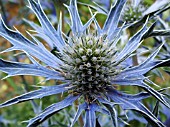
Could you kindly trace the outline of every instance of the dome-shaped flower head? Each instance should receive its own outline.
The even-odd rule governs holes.
[[[146,11],[146,8],[144,4],[140,1],[134,1],[136,0],[129,2],[125,8],[124,8],[122,17],[123,21],[125,21],[129,23],[139,20],[143,17],[143,12]]]
[[[152,5],[148,7],[146,4],[148,2],[141,0],[130,0],[127,2],[127,6],[124,9],[122,15],[122,20],[127,22],[128,23],[132,23],[136,21],[140,20],[144,17],[148,15],[150,15],[151,17],[151,15],[155,16],[161,13],[159,12],[163,10],[167,7],[170,8],[168,6],[169,1],[167,0],[162,1],[160,0],[156,0]]]
[[[33,35],[29,34],[32,38],[33,42],[25,37],[18,31],[9,29],[5,24],[1,18],[0,23],[0,35],[7,39],[13,46],[3,52],[18,50],[24,51],[32,63],[30,64],[7,61],[0,58],[0,70],[8,74],[8,76],[25,75],[41,76],[46,78],[46,80],[53,80],[60,81],[60,84],[52,86],[42,86],[40,89],[26,93],[0,104],[0,108],[8,106],[25,101],[36,99],[65,92],[66,97],[61,101],[51,105],[45,109],[38,115],[28,121],[28,127],[33,127],[37,126],[54,114],[67,107],[72,105],[77,100],[79,103],[77,112],[70,126],[73,126],[81,114],[86,116],[84,116],[84,127],[96,127],[96,123],[100,124],[97,118],[97,112],[108,115],[112,120],[113,126],[118,127],[119,121],[118,112],[115,107],[115,105],[119,105],[124,110],[132,110],[141,114],[154,126],[164,126],[162,122],[149,110],[140,101],[151,96],[155,98],[167,107],[170,107],[166,100],[165,95],[163,95],[162,91],[156,91],[147,84],[151,82],[145,74],[152,69],[161,65],[167,61],[159,61],[154,60],[162,45],[162,44],[144,61],[140,65],[134,66],[126,66],[125,62],[128,58],[132,57],[133,53],[138,47],[149,32],[152,31],[154,25],[147,27],[148,18],[145,22],[140,30],[132,37],[130,39],[123,49],[118,49],[117,47],[122,29],[124,29],[124,26],[118,26],[119,21],[122,10],[127,0],[117,0],[111,8],[102,29],[99,25],[93,14],[91,19],[86,23],[82,24],[77,8],[77,0],[70,0],[70,6],[65,5],[69,10],[71,21],[71,34],[67,35],[63,34],[61,30],[61,19],[58,25],[57,31],[52,25],[43,11],[39,2],[35,2],[34,0],[28,0],[30,9],[35,13],[41,25],[39,26],[30,21],[26,21],[36,30],[38,36],[44,39],[52,50],[51,52],[38,40]],[[136,86],[141,88],[146,91],[136,94],[130,94],[117,90],[117,85],[122,86]],[[33,58],[39,59],[39,62]],[[83,110],[86,114],[82,114]]]

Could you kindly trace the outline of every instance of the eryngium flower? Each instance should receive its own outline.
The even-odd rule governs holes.
[[[144,74],[167,61],[159,61],[153,60],[162,46],[161,44],[144,62],[137,66],[127,66],[125,61],[132,56],[133,52],[137,49],[140,44],[142,39],[152,30],[154,25],[147,27],[148,18],[142,28],[131,38],[122,50],[116,48],[116,46],[119,40],[121,32],[125,27],[118,27],[119,19],[123,8],[127,0],[117,0],[116,4],[111,8],[103,27],[101,29],[95,17],[95,13],[87,23],[83,25],[79,16],[77,8],[77,0],[71,0],[69,6],[66,5],[69,11],[71,19],[71,34],[67,36],[61,32],[61,19],[57,30],[52,26],[47,17],[43,11],[39,2],[38,3],[33,0],[28,0],[29,4],[29,8],[33,10],[39,20],[41,26],[39,26],[30,21],[26,21],[36,30],[38,36],[46,40],[51,50],[51,52],[40,42],[33,36],[29,34],[32,38],[33,42],[25,37],[18,31],[9,29],[1,18],[0,25],[0,35],[10,41],[13,46],[2,52],[6,52],[14,50],[20,50],[25,52],[33,64],[28,64],[24,63],[7,61],[0,59],[0,70],[8,74],[8,76],[25,75],[43,76],[48,80],[56,80],[62,82],[61,84],[50,86],[42,86],[40,89],[23,94],[1,104],[0,103],[0,108],[25,101],[41,98],[47,96],[65,92],[68,96],[60,102],[51,105],[45,109],[38,115],[28,121],[28,127],[35,127],[54,114],[71,105],[77,100],[78,100],[80,104],[71,125],[72,127],[83,111],[85,111],[84,122],[84,127],[96,127],[96,122],[100,124],[96,116],[96,112],[104,113],[111,117],[114,126],[118,126],[118,120],[123,121],[118,115],[115,105],[119,105],[124,110],[133,110],[141,114],[154,126],[164,126],[162,122],[149,110],[142,104],[141,100],[152,96],[166,106],[170,107],[166,100],[165,96],[159,91],[155,90],[146,83],[152,83]],[[117,90],[115,85],[126,86],[136,86],[141,88],[146,91],[136,94],[128,94]],[[44,64],[41,64],[33,58],[39,59]],[[94,28],[90,29],[90,24],[94,24]]]
[[[150,7],[147,7],[146,3],[145,5],[146,1],[138,0],[130,0],[127,5],[124,9],[122,15],[123,22],[124,21],[128,22],[126,23],[131,23],[137,21],[141,19],[145,16],[149,15],[153,15],[154,13],[154,17],[155,16],[160,14],[159,11],[164,8],[165,10],[165,6],[169,4],[169,1],[165,0],[163,1],[159,1],[159,0],[154,2]]]
[[[135,2],[136,1],[131,1],[133,2],[126,4],[128,5],[124,8],[124,12],[122,16],[124,22],[125,21],[129,23],[140,20],[143,16],[143,12],[147,10],[146,9],[145,5],[141,2],[136,5]]]

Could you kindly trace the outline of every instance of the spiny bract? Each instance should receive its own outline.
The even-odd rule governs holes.
[[[36,39],[33,35],[29,34],[35,42],[31,41],[25,37],[18,31],[9,29],[5,24],[1,17],[0,24],[0,35],[8,40],[13,46],[2,52],[6,52],[16,50],[20,50],[24,51],[32,63],[28,64],[24,63],[7,61],[0,59],[0,70],[8,74],[8,76],[25,75],[43,76],[48,80],[55,80],[60,81],[61,84],[50,86],[44,86],[37,90],[23,94],[1,104],[0,103],[0,108],[25,101],[41,98],[47,96],[65,92],[68,96],[63,100],[48,107],[38,115],[28,121],[28,127],[34,127],[40,124],[55,113],[59,112],[60,110],[73,104],[74,100],[79,100],[80,104],[71,125],[69,126],[73,126],[83,111],[85,111],[84,124],[85,127],[96,127],[96,123],[101,124],[98,120],[95,112],[99,112],[107,115],[111,117],[113,122],[113,126],[118,127],[118,122],[125,121],[118,117],[118,113],[114,105],[119,105],[124,110],[133,110],[141,114],[154,126],[164,126],[162,122],[150,111],[142,104],[141,100],[152,96],[166,106],[170,107],[166,100],[166,99],[161,90],[157,92],[146,83],[151,82],[145,75],[147,72],[166,62],[165,60],[163,61],[153,60],[161,48],[163,44],[162,44],[142,63],[136,66],[126,64],[126,60],[132,57],[134,52],[138,47],[146,36],[153,30],[154,24],[147,28],[148,18],[144,21],[142,28],[132,37],[130,39],[122,50],[117,48],[117,43],[119,42],[121,33],[127,26],[123,25],[122,27],[118,26],[122,10],[127,0],[117,0],[114,5],[110,9],[103,27],[102,29],[95,18],[96,12],[87,23],[83,25],[79,16],[77,8],[77,0],[70,0],[70,6],[65,5],[69,11],[71,19],[71,34],[67,35],[63,34],[61,30],[61,19],[57,30],[52,26],[42,9],[41,5],[33,0],[28,0],[30,9],[35,13],[41,25],[39,26],[32,22],[27,20],[24,20],[28,23],[36,30],[38,36],[47,41],[47,43],[51,49],[51,52],[45,48],[43,44]],[[136,94],[127,94],[116,89],[115,85],[132,86],[136,86],[141,88],[146,91]],[[39,59],[43,65],[36,61],[34,58]]]

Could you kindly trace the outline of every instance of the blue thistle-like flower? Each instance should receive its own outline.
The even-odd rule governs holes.
[[[152,15],[153,13],[156,15],[154,16],[159,15],[155,13],[156,10],[159,13],[159,9],[160,11],[164,6],[164,9],[167,4],[168,6],[169,1],[165,0],[166,1],[159,1],[159,0],[154,2],[150,7],[147,7],[146,3],[145,5],[145,1],[139,0],[130,0],[126,7],[124,8],[122,17],[123,21],[126,21],[128,23],[133,23],[133,22],[141,20],[144,16],[148,15]]]
[[[68,95],[65,99],[48,107],[38,115],[28,121],[28,127],[34,127],[40,124],[55,113],[73,104],[77,100],[81,99],[80,104],[71,125],[69,126],[73,126],[83,111],[85,111],[84,124],[85,127],[96,127],[96,120],[99,125],[101,123],[97,121],[96,112],[99,112],[107,115],[111,117],[113,122],[113,126],[118,127],[118,120],[123,121],[122,119],[118,117],[118,113],[115,108],[115,105],[119,105],[123,110],[133,110],[139,113],[154,126],[164,127],[163,123],[149,110],[142,104],[141,100],[152,96],[166,106],[170,108],[170,105],[166,102],[166,97],[162,92],[163,90],[156,91],[147,84],[152,82],[144,75],[151,70],[162,65],[168,61],[166,60],[154,60],[154,59],[163,45],[162,43],[142,64],[135,66],[126,66],[125,60],[131,57],[134,52],[142,42],[143,39],[153,30],[154,24],[147,28],[148,17],[142,27],[128,42],[122,50],[116,48],[116,46],[119,40],[121,32],[125,27],[118,27],[120,16],[123,8],[127,0],[117,0],[114,6],[112,6],[102,29],[95,18],[95,13],[87,23],[83,25],[79,16],[77,8],[77,0],[71,0],[69,6],[66,5],[69,11],[71,19],[71,34],[67,36],[61,32],[61,18],[57,30],[52,26],[47,17],[43,11],[39,1],[38,3],[33,0],[28,0],[30,9],[35,13],[41,25],[39,26],[30,21],[24,20],[27,22],[36,30],[38,36],[46,40],[52,51],[51,52],[40,42],[33,35],[29,34],[32,38],[34,42],[29,40],[18,31],[9,29],[5,24],[1,17],[0,24],[0,35],[10,41],[13,46],[2,52],[7,52],[15,50],[20,50],[25,52],[33,64],[29,64],[17,62],[13,62],[0,59],[0,70],[8,74],[7,77],[19,75],[26,75],[41,76],[46,78],[46,80],[57,80],[62,82],[61,84],[52,86],[42,86],[40,89],[26,93],[0,104],[0,108],[8,106],[25,101],[36,99],[64,92]],[[116,84],[122,86],[136,86],[141,88],[146,91],[136,94],[128,94],[117,90],[115,86]],[[95,26],[92,30],[89,28],[93,21]],[[36,61],[34,57],[40,60],[45,66]]]
[[[127,21],[125,22],[129,23],[140,20],[143,16],[143,14],[146,10],[146,8],[144,4],[140,1],[141,2],[138,1],[140,3],[135,3],[136,1],[133,1],[127,5],[124,9],[123,16],[122,14],[123,21]]]

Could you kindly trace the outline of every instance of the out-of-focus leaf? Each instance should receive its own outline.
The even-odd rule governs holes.
[[[111,1],[112,0],[99,0],[101,1],[97,0],[91,0],[103,6],[104,8],[109,9]]]
[[[166,70],[164,71],[170,75],[170,71],[166,71]]]
[[[0,124],[6,125],[4,126],[7,127],[9,123],[10,124],[14,124],[15,122],[15,120],[8,120],[6,119],[2,116],[0,116]]]
[[[82,3],[82,2],[78,2],[78,4],[84,5],[90,7],[92,9],[96,10],[98,12],[102,14],[107,14],[108,12],[106,9],[100,6],[97,3],[95,3],[96,4],[96,6],[90,5],[90,4]],[[96,7],[97,6],[97,7]]]

